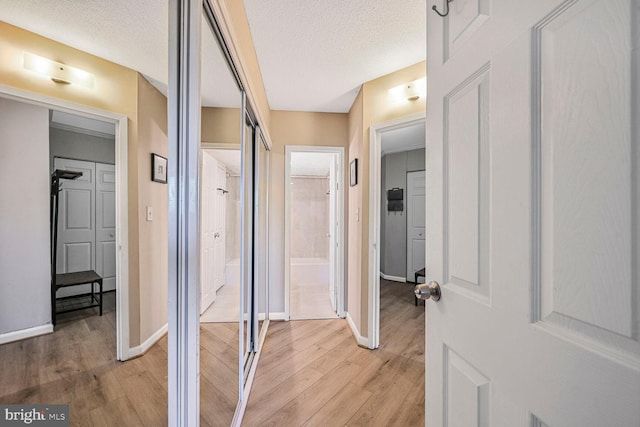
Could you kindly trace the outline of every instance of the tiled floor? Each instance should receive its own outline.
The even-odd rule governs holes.
[[[316,319],[328,319],[337,318],[337,314],[332,308],[329,293],[329,287],[328,283],[292,283],[291,288],[290,300],[291,316],[291,320]]]

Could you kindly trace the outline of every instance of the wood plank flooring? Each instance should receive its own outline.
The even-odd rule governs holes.
[[[94,309],[59,315],[55,333],[0,346],[0,403],[10,404],[29,403],[70,404],[70,425],[75,426],[167,426],[167,338],[163,338],[141,357],[124,362],[116,362],[115,292],[105,293],[104,315],[100,317]],[[236,323],[201,324],[201,426],[230,426],[236,406],[238,385],[238,327]]]
[[[271,323],[242,425],[247,426],[424,426],[424,305],[414,306],[411,285],[381,280],[381,315],[380,348],[373,351],[358,347],[345,320],[326,320],[279,322]]]
[[[339,426],[381,425],[416,426],[424,424],[424,306],[414,307],[410,285],[381,281],[381,347],[374,351],[357,347],[345,320],[312,320],[272,323],[259,364],[243,426],[281,425],[285,427],[306,425]],[[105,313],[101,318],[90,310],[61,315],[55,333],[0,346],[0,403],[70,403],[71,426],[161,426],[167,424],[167,341],[165,336],[143,356],[123,363],[116,361],[115,312],[115,293],[108,293],[105,299]],[[237,325],[226,323],[201,324],[201,426],[229,426],[233,415],[237,390]]]

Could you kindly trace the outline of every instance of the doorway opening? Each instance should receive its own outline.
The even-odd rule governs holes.
[[[370,129],[370,160],[369,239],[371,246],[368,262],[369,278],[369,336],[367,346],[372,349],[378,348],[380,344],[380,314],[381,276],[385,281],[385,286],[397,284],[406,287],[407,304],[414,304],[413,287],[405,284],[414,281],[415,271],[424,267],[424,228],[419,226],[424,215],[424,187],[420,188],[414,174],[408,173],[420,171],[424,174],[425,154],[425,114],[421,113],[374,125]],[[407,223],[411,215],[412,227]]]
[[[99,293],[93,283],[59,288],[52,297],[52,311],[55,303],[55,330],[70,327],[71,323],[92,321],[95,328],[103,328],[104,335],[111,336],[116,308],[115,300],[117,284],[116,265],[116,191],[115,124],[92,118],[88,118],[56,110],[49,110],[49,176],[62,171],[80,174],[75,178],[61,181],[55,189],[58,208],[55,216],[56,238],[52,242],[52,260],[56,274],[68,275],[79,272],[94,272],[103,280]],[[106,317],[97,323],[90,318],[97,314]]]
[[[104,248],[115,249],[103,253],[103,271],[109,278],[110,286],[116,289],[115,295],[110,296],[113,300],[113,309],[118,306],[115,314],[116,342],[116,359],[123,361],[135,355],[129,343],[128,233],[128,210],[127,147],[128,143],[127,128],[127,116],[106,111],[5,86],[0,86],[0,98],[13,102],[17,105],[31,105],[45,110],[45,116],[52,116],[51,110],[60,116],[74,117],[75,123],[85,123],[77,128],[87,127],[86,124],[99,122],[113,129],[113,145],[115,169],[110,175],[110,183],[109,196],[113,196],[115,209],[105,220],[113,226],[104,232],[114,235],[104,240]],[[49,323],[42,326],[10,334],[0,334],[0,341],[5,342],[53,332],[53,325]],[[48,159],[44,175],[50,175],[50,170],[53,166],[53,159],[48,152],[44,155]],[[50,296],[50,281],[42,285],[42,292]],[[46,140],[43,150],[48,150],[50,140]],[[45,316],[50,316],[50,302],[47,307]],[[48,204],[48,193],[44,200]],[[49,127],[49,123],[45,122],[44,126]],[[43,317],[41,312],[38,316]]]
[[[343,189],[344,175],[344,149],[340,147],[312,147],[286,146],[285,178],[285,266],[285,315],[287,319],[320,319],[344,317],[344,251],[343,247],[344,235],[344,193]]]

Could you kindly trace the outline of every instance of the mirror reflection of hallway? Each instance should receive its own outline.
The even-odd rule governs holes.
[[[231,149],[202,149],[202,168],[201,201],[202,205],[201,242],[202,269],[201,276],[201,322],[237,322],[239,310],[240,254],[240,151]]]

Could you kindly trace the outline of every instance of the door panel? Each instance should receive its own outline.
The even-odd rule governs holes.
[[[488,276],[488,238],[489,226],[488,222],[489,194],[488,182],[489,168],[489,143],[487,139],[489,122],[489,66],[485,65],[480,70],[476,71],[444,97],[444,120],[448,122],[445,132],[444,144],[445,156],[444,168],[446,201],[444,205],[446,230],[444,272],[445,281],[461,291],[469,294],[488,304],[490,282]]]
[[[427,303],[426,330],[426,419],[428,426],[473,425],[512,426],[637,426],[640,419],[640,345],[639,232],[640,203],[638,130],[639,92],[638,24],[639,0],[549,0],[527,3],[496,0],[483,13],[482,2],[452,2],[450,15],[443,19],[428,10],[427,191],[427,281],[438,280],[442,289],[441,301]]]
[[[115,215],[116,210],[115,205],[115,166],[101,163],[96,163],[96,268],[96,272],[103,277],[103,291],[116,290],[116,241],[115,236],[116,232]]]
[[[54,158],[54,169],[69,170],[82,172],[82,176],[74,180],[61,180],[61,190],[59,194],[59,209],[58,232],[57,263],[56,270],[57,274],[95,269],[96,261],[95,206],[95,184],[96,170],[95,163],[83,161]],[[89,285],[60,289],[56,296],[61,297],[86,293],[91,291]]]
[[[446,426],[472,427],[470,426],[489,427],[490,401],[490,381],[482,374],[454,351],[445,346],[444,358],[445,376],[444,386],[446,422]]]

